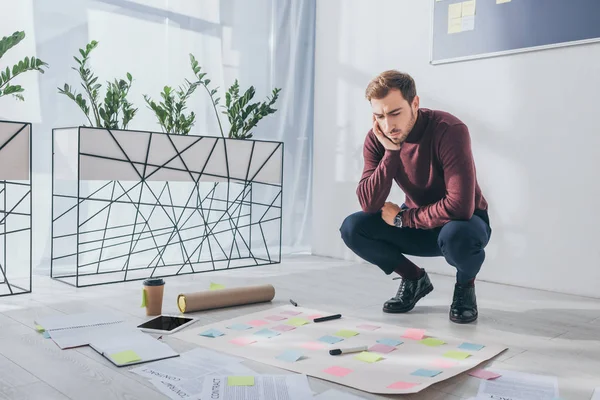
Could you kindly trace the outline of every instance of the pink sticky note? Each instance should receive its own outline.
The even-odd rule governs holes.
[[[395,347],[383,344],[378,344],[371,346],[368,351],[386,354],[391,352],[395,350],[396,349]]]
[[[280,313],[286,315],[295,316],[300,314],[303,312],[291,311],[285,311],[283,312]]]
[[[407,329],[404,334],[403,337],[415,340],[421,340],[425,334],[425,330],[421,329]]]
[[[479,378],[487,380],[495,379],[502,376],[493,372],[482,369],[478,369],[467,373],[470,375]]]
[[[282,316],[276,315],[271,315],[273,316],[269,316],[265,317],[265,319],[273,321],[279,321],[284,320],[287,318]]]
[[[381,327],[373,325],[364,324],[362,325],[357,326],[357,328],[373,331],[378,329]]]
[[[394,389],[410,389],[416,386],[418,386],[418,383],[412,383],[399,381],[387,386],[387,388]]]
[[[248,321],[248,325],[254,326],[255,327],[259,327],[263,325],[267,325],[268,323],[268,322],[260,320],[254,320],[249,322]]]
[[[311,315],[307,317],[307,319],[311,320],[315,320],[314,319],[322,317],[322,315],[320,314],[313,314],[315,315]]]
[[[342,367],[337,366],[333,366],[324,370],[324,372],[335,376],[342,377],[343,377],[351,373],[352,371],[353,370]]]
[[[230,341],[230,343],[231,343],[243,346],[244,345],[248,345],[256,342],[257,341],[249,338],[241,337],[240,337]]]
[[[442,359],[437,359],[432,362],[432,365],[441,368],[451,368],[459,364],[458,363],[458,362]]]
[[[301,344],[300,347],[311,350],[319,350],[325,348],[325,344],[316,342],[308,342]]]
[[[271,329],[276,331],[283,332],[284,332],[296,329],[296,327],[289,325],[279,325],[272,328]]]

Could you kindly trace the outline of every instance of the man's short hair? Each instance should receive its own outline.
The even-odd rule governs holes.
[[[383,72],[373,79],[368,85],[366,89],[365,95],[368,101],[372,99],[381,99],[387,96],[390,90],[395,89],[399,90],[404,98],[411,105],[417,94],[415,81],[413,79],[410,75],[396,70],[389,70]]]

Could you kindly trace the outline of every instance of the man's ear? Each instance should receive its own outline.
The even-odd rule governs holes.
[[[413,102],[412,107],[414,111],[417,111],[419,108],[420,103],[420,99],[418,95],[413,99]]]

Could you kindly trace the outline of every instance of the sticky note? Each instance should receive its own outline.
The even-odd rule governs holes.
[[[271,329],[280,332],[284,332],[296,329],[296,327],[288,325],[279,325],[274,327]]]
[[[229,342],[231,343],[243,346],[246,345],[248,345],[256,342],[256,340],[244,337],[240,337],[232,340]]]
[[[261,336],[267,338],[271,338],[280,335],[280,333],[272,330],[267,329],[263,329],[254,333],[254,335],[256,335]]]
[[[295,362],[302,358],[303,357],[303,353],[297,350],[286,350],[285,352],[276,357],[277,359],[288,362]]]
[[[442,359],[437,359],[432,362],[432,366],[434,366],[440,368],[450,368],[455,366],[459,364],[457,363],[459,362]]]
[[[35,326],[36,331],[41,333],[44,332],[45,332],[45,330],[42,326],[38,325]]]
[[[339,342],[343,340],[343,339],[338,337],[327,335],[321,337],[317,340],[331,344],[334,344]]]
[[[382,356],[379,354],[366,351],[364,351],[354,356],[354,358],[361,361],[365,362],[372,363],[376,362],[382,359]]]
[[[463,2],[459,3],[449,4],[448,9],[448,18],[450,19],[454,19],[462,17],[462,12]]]
[[[475,29],[475,16],[464,16],[463,18],[462,16],[461,27],[461,31],[463,32],[467,31],[471,31]]]
[[[43,337],[47,339],[50,339],[51,337],[48,332],[44,331],[45,332],[42,332]]]
[[[137,353],[131,350],[127,350],[125,351],[124,351],[112,354],[109,357],[118,364],[125,364],[138,361],[141,361],[141,359]]]
[[[273,321],[279,321],[287,319],[287,318],[282,316],[276,315],[271,315],[273,316],[269,316],[265,317],[265,319]]]
[[[299,327],[304,325],[310,323],[309,321],[303,318],[295,317],[291,318],[285,323],[296,327]]]
[[[396,346],[402,344],[403,342],[399,340],[390,338],[381,338],[383,339],[378,339],[377,342],[378,343],[384,344],[390,346]]]
[[[417,383],[412,383],[399,381],[387,386],[387,388],[394,389],[410,389],[414,387],[420,385]]]
[[[378,344],[371,346],[369,349],[370,352],[375,352],[385,354],[389,353],[395,350],[397,348],[393,346],[389,346],[384,344],[378,343]]]
[[[211,282],[209,290],[218,290],[225,289],[225,287],[224,285]]]
[[[402,337],[415,340],[422,340],[424,335],[425,335],[425,330],[421,329],[407,329]]]
[[[468,0],[462,2],[462,16],[474,16],[476,13],[476,0]]]
[[[495,379],[499,377],[501,377],[501,375],[488,370],[480,369],[476,369],[478,370],[470,371],[468,374],[474,377],[475,377],[487,380]]]
[[[323,343],[313,342],[308,342],[300,344],[300,347],[311,350],[319,350],[325,348],[325,346]]]
[[[225,335],[221,332],[215,329],[210,329],[200,333],[199,335],[202,336],[214,338]]]
[[[431,370],[423,369],[419,369],[410,374],[415,376],[430,377],[434,377],[442,373],[442,371],[440,370]]]
[[[253,376],[229,376],[228,379],[228,386],[254,386],[255,382],[255,380]]]
[[[322,372],[339,377],[343,377],[351,373],[353,371],[350,369],[346,368],[337,366],[333,366],[326,369]]]
[[[142,289],[142,299],[141,308],[146,307],[147,303],[147,293],[145,289]]]
[[[313,314],[315,315],[311,315],[307,317],[307,319],[311,320],[315,320],[314,319],[322,317],[322,315],[320,314]]]
[[[464,350],[473,351],[478,351],[484,348],[486,346],[478,344],[468,343],[463,343],[457,347]]]
[[[501,4],[510,2],[513,0],[496,0],[496,4]]]
[[[350,330],[341,330],[337,332],[333,335],[345,338],[349,338],[355,336],[359,334],[358,332]]]
[[[296,316],[302,314],[302,312],[294,311],[285,311],[281,312],[281,314],[293,316]]]
[[[446,343],[442,340],[434,338],[427,338],[422,340],[419,342],[427,346],[434,347],[440,346]]]
[[[253,320],[248,322],[248,325],[250,325],[254,327],[258,327],[269,324],[268,322],[261,320]]]
[[[372,331],[376,330],[380,328],[379,326],[365,324],[357,326],[357,328],[367,330]]]
[[[227,327],[228,329],[237,330],[243,330],[252,329],[252,327],[251,325],[243,324],[235,324]]]
[[[462,32],[462,23],[463,25],[462,17],[458,18],[453,18],[448,20],[448,34],[451,34],[458,33]]]
[[[444,352],[443,356],[449,358],[457,359],[458,360],[462,360],[467,358],[470,357],[470,354],[465,352],[457,351],[449,351],[445,353]]]

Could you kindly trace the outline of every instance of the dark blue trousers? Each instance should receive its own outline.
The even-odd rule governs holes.
[[[357,212],[347,217],[340,228],[341,236],[345,243],[353,252],[366,261],[376,265],[387,274],[415,266],[404,256],[432,257],[443,256],[448,263],[457,269],[457,283],[465,283],[476,277],[485,259],[485,248],[491,235],[491,228],[483,219],[476,215],[467,221],[452,221],[441,227],[428,230],[408,228],[398,228],[387,224],[381,217],[381,212],[370,214],[362,212]]]

